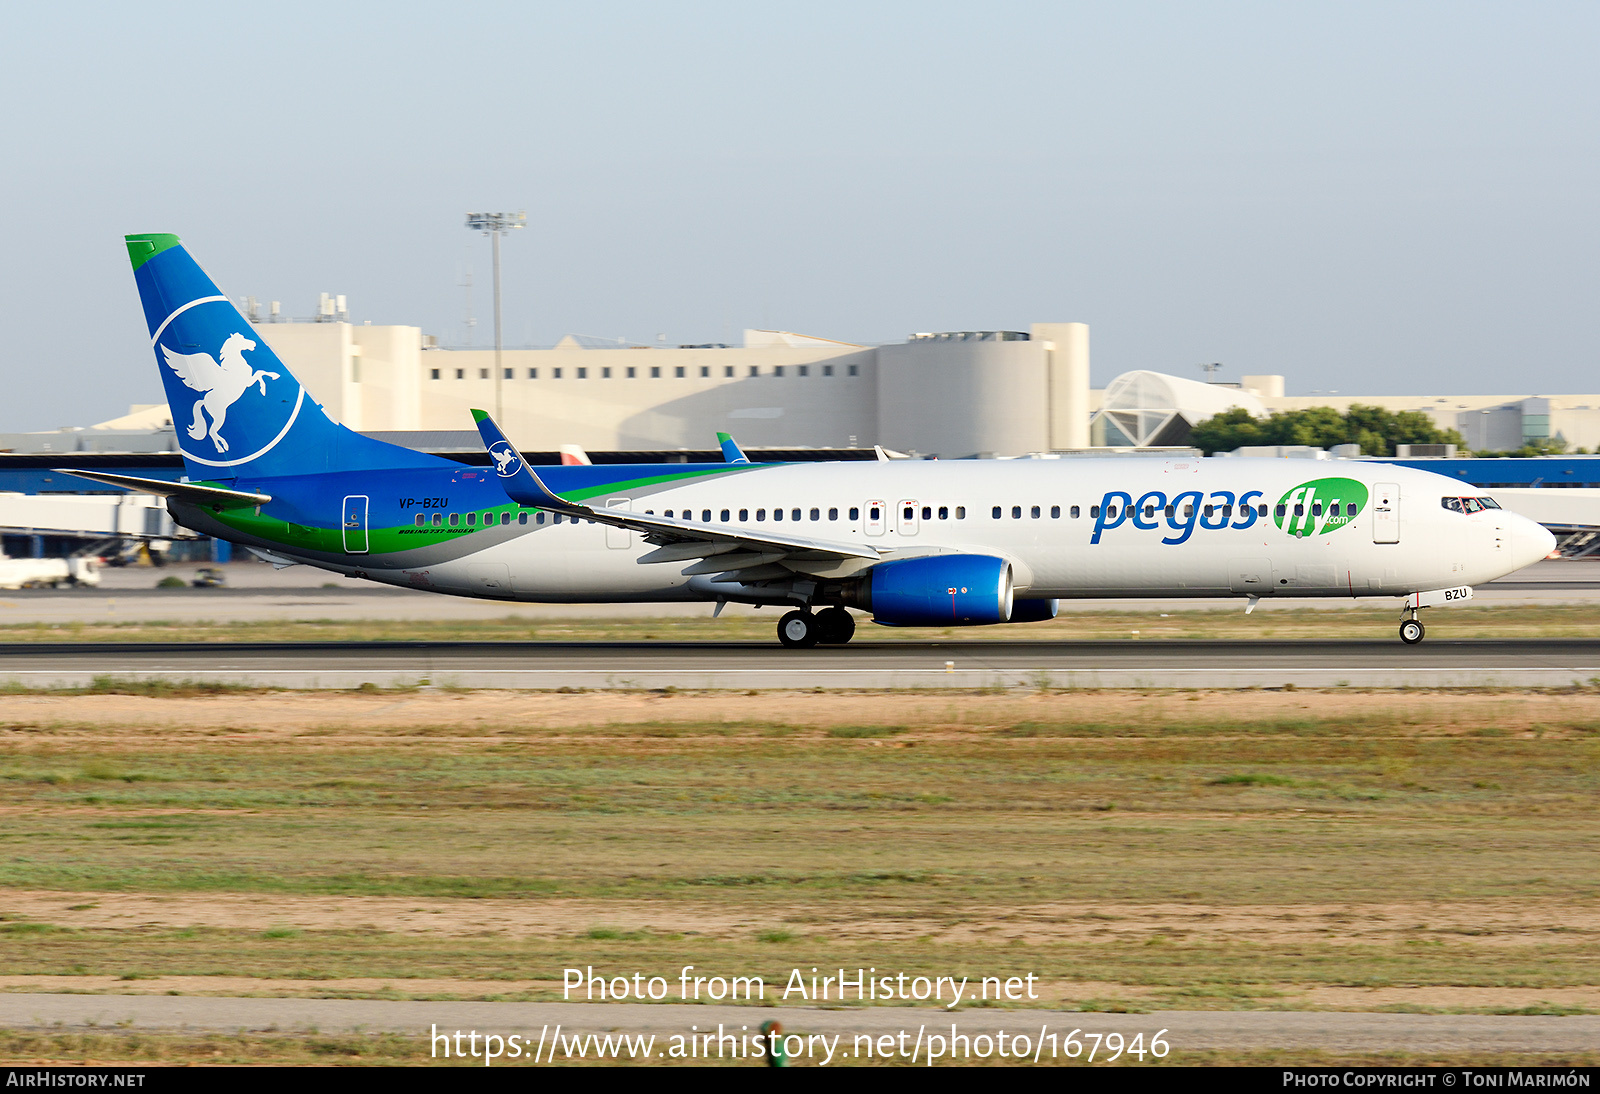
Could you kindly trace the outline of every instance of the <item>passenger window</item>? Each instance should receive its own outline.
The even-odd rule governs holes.
[[[1021,519],[1022,513],[1022,506],[1012,506],[1012,519]]]
[[[552,514],[552,523],[555,525],[560,525],[563,521],[563,515],[559,513]]]
[[[1030,514],[1032,519],[1039,519],[1041,515],[1041,507],[1036,505],[1031,507],[1031,512]]]
[[[1287,506],[1283,504],[1277,504],[1275,511],[1275,516],[1282,519],[1287,513]]]
[[[1268,506],[1264,503],[1259,506],[1259,517],[1264,518],[1268,515]],[[1247,506],[1241,508],[1248,508]]]
[[[477,520],[477,516],[476,512],[470,512],[466,514],[466,521],[469,526],[475,525]]]
[[[999,506],[994,506],[992,510],[992,519],[1000,519],[1002,516],[1002,508]]]
[[[766,509],[756,509],[756,521],[764,521],[765,519]]]
[[[460,514],[456,513],[451,513],[449,516],[449,522],[450,526],[458,526],[460,522]]]
[[[666,509],[664,512],[664,517],[670,519],[674,517],[674,510],[670,509]]]
[[[859,510],[856,506],[849,509],[849,520],[854,521],[859,520]]]
[[[791,513],[791,520],[798,521],[802,519],[802,511],[798,508],[794,508]]]
[[[1213,517],[1215,508],[1213,505],[1206,505],[1203,509],[1203,516],[1205,519],[1209,519]]]
[[[1294,507],[1294,516],[1299,517],[1305,515],[1305,508],[1303,504],[1296,504]]]
[[[1061,515],[1061,508],[1058,504],[1051,507],[1051,519],[1059,519]]]
[[[426,515],[420,513],[415,516],[414,524],[419,527],[426,525]]]
[[[1222,506],[1222,515],[1224,519],[1231,519],[1233,512],[1233,508],[1232,504],[1226,504]]]
[[[1356,503],[1346,503],[1345,510],[1345,515],[1348,517],[1352,517],[1358,514],[1358,507]]]
[[[956,509],[956,520],[964,520],[966,515],[966,511],[964,506],[958,506]]]
[[[1186,504],[1184,511],[1184,517],[1186,520],[1194,516],[1194,506],[1191,504]]]
[[[1169,519],[1172,519],[1175,515],[1175,505],[1169,504],[1164,507],[1164,516]]]
[[[1321,502],[1317,502],[1312,504],[1312,517],[1321,517],[1323,512],[1323,506]]]
[[[820,509],[813,507],[810,511],[810,520],[817,521],[821,519]]]
[[[1075,505],[1070,508],[1070,519],[1080,519],[1080,506]]]
[[[720,521],[726,523],[730,521],[730,510],[726,509],[722,509],[720,512]]]
[[[839,512],[836,507],[831,507],[828,511],[828,520],[833,521],[837,521]]]
[[[1152,504],[1147,504],[1144,508],[1144,519],[1153,519],[1156,507]]]
[[[1090,517],[1094,519],[1099,519],[1100,515],[1100,508],[1097,504],[1090,507]],[[1108,510],[1108,517],[1110,515]]]
[[[710,523],[712,518],[712,512],[709,508],[702,511],[701,519],[703,523]]]
[[[932,519],[932,506],[924,506],[922,509],[922,518],[924,521]]]
[[[528,525],[528,515],[525,511],[518,514],[518,525]]]
[[[432,517],[431,522],[434,527],[441,526],[442,522],[442,514],[435,512]]]
[[[945,520],[949,519],[949,510],[947,506],[940,506],[938,512],[938,516],[940,520]]]
[[[749,513],[748,509],[739,509],[739,522],[748,522],[749,518]]]

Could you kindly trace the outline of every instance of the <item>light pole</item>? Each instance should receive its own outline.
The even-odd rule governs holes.
[[[495,351],[494,380],[495,416],[504,429],[502,389],[503,374],[502,361],[501,283],[500,272],[500,238],[506,231],[525,227],[525,213],[479,213],[469,212],[466,216],[466,226],[472,230],[479,230],[492,238]]]

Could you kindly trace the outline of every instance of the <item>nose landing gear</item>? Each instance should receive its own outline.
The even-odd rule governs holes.
[[[1425,635],[1425,627],[1417,616],[1417,609],[1407,607],[1408,614],[1399,626],[1399,636],[1404,644],[1413,645],[1420,643]]]

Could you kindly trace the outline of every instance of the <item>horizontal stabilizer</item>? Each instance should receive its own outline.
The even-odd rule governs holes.
[[[251,508],[270,503],[272,495],[231,490],[194,484],[72,469],[55,469],[55,471],[137,492],[166,497],[175,497],[180,500],[216,508]]]

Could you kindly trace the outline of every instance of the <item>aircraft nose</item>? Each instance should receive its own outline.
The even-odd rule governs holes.
[[[1512,557],[1518,568],[1525,567],[1546,557],[1555,549],[1556,539],[1546,528],[1531,519],[1515,515],[1512,530]]]

